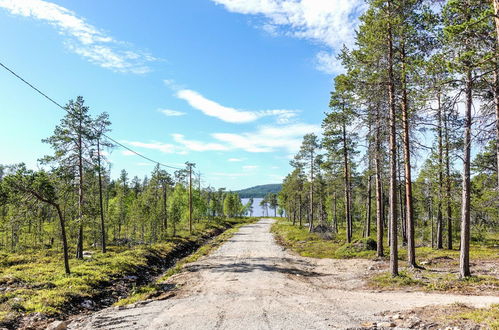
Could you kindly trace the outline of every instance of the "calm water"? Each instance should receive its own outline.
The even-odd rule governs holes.
[[[274,210],[269,208],[268,209],[268,213],[260,206],[260,202],[261,202],[263,198],[254,198],[253,201],[253,211],[252,216],[259,217],[271,216],[272,218],[274,215]],[[244,205],[249,201],[249,198],[242,198],[241,200]]]

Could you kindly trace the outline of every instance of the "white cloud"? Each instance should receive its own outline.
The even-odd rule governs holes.
[[[166,116],[182,116],[187,114],[184,112],[174,110],[166,109],[160,109],[158,110]]]
[[[228,161],[231,162],[240,162],[244,160],[245,159],[239,158],[229,158]]]
[[[186,148],[192,151],[225,151],[229,149],[229,147],[228,146],[217,143],[208,143],[200,141],[188,140],[184,138],[184,135],[180,134],[172,134],[174,140],[182,145]]]
[[[277,122],[282,124],[289,123],[292,118],[296,117],[298,111],[294,110],[272,110],[250,111],[241,110],[234,108],[224,106],[214,101],[208,99],[199,93],[195,91],[187,89],[183,89],[176,93],[177,97],[184,100],[189,103],[190,106],[202,112],[206,115],[214,117],[230,123],[243,123],[252,122],[263,117],[273,116],[277,117]]]
[[[304,135],[313,132],[317,133],[321,131],[320,125],[302,124],[293,124],[295,125],[279,126],[262,126],[255,132],[237,133],[215,133],[211,135],[218,140],[225,143],[233,149],[241,149],[250,152],[272,152],[278,149],[284,149],[291,153],[295,153],[299,149]]]
[[[245,170],[253,170],[258,168],[260,166],[256,165],[246,165],[242,167]]]
[[[313,41],[327,47],[328,52],[320,52],[317,56],[317,68],[328,73],[335,72],[340,67],[335,56],[344,44],[353,45],[355,30],[358,24],[358,16],[366,9],[365,0],[211,0],[216,3],[222,5],[228,10],[235,13],[263,16],[265,20],[262,24],[264,30],[274,35],[282,34]]]
[[[121,153],[122,155],[127,156],[131,156],[136,155],[135,153],[129,150],[123,150]]]
[[[173,153],[179,153],[178,147],[174,145],[160,142],[153,142],[147,143],[135,141],[122,141],[122,142],[132,146],[141,148],[150,149],[161,151],[161,152],[170,154]]]
[[[69,49],[77,54],[98,65],[119,72],[128,72],[137,74],[141,74],[151,71],[147,64],[149,62],[156,61],[157,59],[146,53],[139,51],[133,51],[128,48],[126,43],[115,40],[102,31],[87,22],[82,18],[77,16],[74,12],[56,4],[47,1],[39,0],[0,0],[0,8],[4,8],[14,15],[29,17],[45,21],[58,28],[59,32],[67,36],[66,44]]]

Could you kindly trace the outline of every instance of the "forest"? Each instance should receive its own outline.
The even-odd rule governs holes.
[[[459,272],[462,278],[470,276],[470,241],[480,243],[497,236],[499,228],[499,61],[497,54],[499,43],[498,1],[470,0],[428,1],[412,0],[408,1],[368,1],[368,9],[361,17],[353,48],[343,48],[339,57],[345,70],[335,78],[328,111],[322,121],[323,135],[309,134],[304,137],[300,150],[291,162],[293,170],[285,179],[278,200],[292,223],[301,226],[306,222],[311,232],[330,227],[350,243],[354,237],[372,237],[376,242],[377,257],[382,257],[387,253],[385,247],[389,246],[390,272],[393,277],[399,274],[399,247],[407,251],[407,264],[411,267],[420,267],[415,247],[428,246],[435,249],[460,249]]]
[[[62,247],[65,272],[70,274],[69,259],[72,254],[78,259],[83,259],[85,249],[98,247],[105,254],[107,244],[131,246],[156,243],[175,236],[182,230],[193,231],[193,221],[218,221],[223,217],[240,217],[248,212],[249,205],[242,205],[239,196],[224,189],[202,188],[199,181],[193,178],[194,163],[186,163],[186,168],[179,168],[171,175],[160,164],[156,165],[150,176],[142,179],[136,177],[130,178],[126,170],[122,170],[118,179],[111,179],[109,165],[104,155],[117,146],[103,136],[111,130],[109,116],[104,112],[93,119],[81,96],[69,101],[65,108],[67,112],[51,136],[42,141],[50,145],[54,152],[39,160],[44,169],[32,170],[21,164],[0,167],[1,198],[0,215],[0,250],[18,252]]]

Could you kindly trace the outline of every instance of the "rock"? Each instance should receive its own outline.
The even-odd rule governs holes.
[[[89,251],[83,251],[83,258],[92,258],[92,256],[93,252]]]
[[[381,322],[377,324],[377,327],[380,328],[391,328],[396,326],[397,325],[393,322]]]
[[[134,281],[138,279],[138,277],[136,276],[131,275],[129,276],[125,276],[124,279],[127,280]]]
[[[403,318],[400,314],[396,314],[392,316],[392,319],[395,320],[403,319]]]
[[[93,301],[89,300],[84,300],[81,304],[82,307],[88,309],[92,309],[94,305]]]
[[[60,321],[54,321],[45,329],[48,330],[66,330],[67,328],[66,322]]]

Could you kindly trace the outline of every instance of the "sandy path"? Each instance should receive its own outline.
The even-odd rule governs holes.
[[[314,329],[355,327],[366,321],[377,321],[376,313],[388,310],[400,310],[434,304],[444,304],[459,302],[480,306],[499,302],[499,297],[485,296],[464,296],[407,292],[386,292],[380,293],[358,289],[362,286],[361,276],[374,262],[367,260],[338,260],[305,258],[293,255],[276,244],[269,230],[272,220],[262,219],[258,223],[245,226],[214,253],[186,266],[186,271],[173,277],[168,281],[182,286],[176,296],[167,300],[147,302],[120,309],[110,308],[96,313],[85,319],[70,324],[69,329],[300,329]]]

